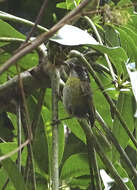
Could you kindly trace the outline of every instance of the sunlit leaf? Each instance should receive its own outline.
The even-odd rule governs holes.
[[[58,43],[63,45],[72,46],[88,44],[98,44],[98,42],[90,35],[86,32],[87,31],[81,30],[81,29],[71,25],[66,25],[59,30],[57,35],[54,36],[49,40],[54,41]]]

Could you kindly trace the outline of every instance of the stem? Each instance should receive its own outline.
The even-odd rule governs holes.
[[[0,19],[6,20],[18,23],[25,24],[29,26],[33,26],[36,24],[28,20],[15,16],[12,15],[2,11],[0,11]],[[39,25],[37,25],[37,27],[40,31],[45,32],[46,32],[49,30],[47,29],[46,28]]]
[[[90,140],[91,144],[92,147],[92,141],[94,144],[95,148],[101,159],[107,168],[110,172],[112,176],[116,182],[119,186],[120,189],[123,190],[129,190],[128,188],[122,180],[118,173],[109,159],[107,158],[105,153],[102,148],[97,139],[93,133],[90,126],[86,123],[86,122],[82,121],[80,122],[83,129]]]
[[[37,17],[34,25],[31,29],[27,37],[25,42],[27,42],[30,38],[37,27],[40,22],[41,19],[43,15],[45,10],[47,10],[47,6],[46,8],[48,1],[49,0],[44,0],[44,1],[41,7]]]
[[[81,2],[77,8],[73,10],[64,17],[56,24],[47,32],[44,32],[44,33],[40,35],[30,43],[26,44],[26,47],[25,47],[19,51],[4,63],[0,68],[0,74],[1,74],[5,71],[12,65],[14,64],[22,57],[36,48],[46,40],[50,38],[54,34],[62,27],[66,24],[81,16],[83,8],[91,1],[89,0],[85,0]]]
[[[117,81],[116,78],[115,73],[114,73],[112,65],[107,54],[105,53],[104,52],[104,56],[108,65],[112,78],[114,83],[117,88],[118,86],[119,85],[115,82]],[[100,44],[103,45],[103,43],[98,31],[96,27],[92,21],[89,17],[86,16],[84,17],[93,29],[95,33]]]
[[[58,140],[58,123],[56,123],[56,124],[52,126],[52,160],[51,167],[52,185],[52,190],[58,190],[59,188],[59,167],[58,162],[59,164],[58,157],[58,151],[59,147]],[[52,94],[52,118],[53,122],[58,120],[58,102],[59,86],[59,73],[57,69],[53,66],[54,68],[52,70],[51,80]]]
[[[94,162],[94,166],[93,164],[94,170],[94,175],[96,182],[96,189],[98,190],[102,190],[101,184],[101,180],[98,166],[97,161],[96,152],[95,148],[93,149],[94,153],[93,151],[94,158],[93,156]]]
[[[94,143],[90,137],[88,136],[90,135],[86,135],[87,144],[88,151],[89,163],[90,170],[91,182],[91,187],[92,185],[91,189],[96,190],[102,190],[101,183],[101,181],[99,171],[98,165],[97,163],[96,152],[95,148]],[[83,122],[82,124],[80,119],[79,122],[81,125],[85,133],[86,134],[87,134],[87,132],[86,128],[83,127]],[[96,183],[94,183],[94,178],[96,181]]]
[[[18,124],[18,147],[22,146],[21,145],[21,111],[20,102],[17,108],[17,112],[18,116],[17,114]],[[18,153],[18,157],[17,162],[20,173],[21,171],[21,149],[19,149]]]
[[[110,130],[109,128],[102,118],[99,114],[100,113],[96,112],[96,117],[98,121],[101,125],[102,126],[104,131],[105,131],[106,135],[112,143],[113,143],[120,155],[123,160],[127,165],[129,169],[129,170],[126,171],[128,172],[127,173],[130,175],[128,176],[132,175],[130,173],[131,172],[134,176],[134,177],[137,182],[137,172],[135,168],[129,158],[124,150],[119,144],[117,140],[113,134]],[[128,171],[131,170],[130,171],[130,172]]]

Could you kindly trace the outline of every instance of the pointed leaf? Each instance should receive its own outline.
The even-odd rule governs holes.
[[[78,28],[74,26],[70,25],[66,25],[64,26],[59,30],[57,35],[54,36],[49,40],[54,41],[58,43],[63,45],[72,46],[88,44],[99,44],[94,38],[85,31]]]
[[[0,37],[7,37],[18,38],[25,39],[25,36],[21,33],[16,30],[9,24],[8,23],[1,20],[0,21],[0,29],[1,27],[0,33]]]
[[[134,116],[133,109],[132,98],[132,94],[130,93],[124,92],[120,92],[120,94],[118,100],[117,107],[127,125],[130,132],[133,132],[134,128]],[[113,133],[117,139],[120,145],[124,148],[127,146],[129,139],[129,137],[124,129],[121,125],[121,124],[117,118],[116,116],[114,119],[113,129]],[[115,147],[112,152],[112,157],[114,162],[115,161],[119,158],[119,154],[116,150]]]
[[[67,159],[64,164],[61,172],[61,179],[65,179],[70,178],[77,177],[85,175],[89,175],[89,168],[88,159],[88,155],[83,153],[78,153],[80,154],[74,154]]]

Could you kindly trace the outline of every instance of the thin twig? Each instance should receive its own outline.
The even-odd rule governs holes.
[[[114,83],[117,88],[118,86],[115,73],[114,73],[112,65],[107,54],[105,53],[104,52],[104,56],[108,65],[112,78]],[[93,29],[95,33],[100,44],[103,45],[103,43],[99,33],[96,27],[92,21],[89,17],[86,16],[84,17]]]
[[[91,189],[98,190],[102,190],[101,185],[101,181],[99,171],[97,162],[96,157],[96,151],[94,145],[94,143],[91,138],[90,139],[88,134],[87,136],[87,132],[86,128],[84,128],[81,122],[81,120],[78,120],[82,127],[85,133],[87,142],[88,153],[89,161],[90,174],[91,178]],[[96,184],[95,182],[96,180]]]
[[[88,137],[91,141],[91,145],[92,147],[92,142],[93,142],[97,152],[103,162],[107,168],[110,172],[115,181],[119,186],[120,189],[123,190],[129,190],[125,183],[123,181],[114,167],[109,159],[107,158],[105,153],[103,149],[99,143],[97,139],[93,133],[90,126],[86,123],[88,122],[84,122],[82,119],[81,122],[80,122],[83,129]]]
[[[97,190],[95,188],[95,183],[94,170],[94,166],[93,168],[94,162],[94,145],[92,144],[91,143],[89,139],[88,140],[88,136],[86,136],[87,145],[88,155],[89,164],[90,172],[90,177],[91,189]]]
[[[18,145],[20,148],[21,144],[21,107],[20,102],[17,107],[17,118],[18,132]],[[17,163],[20,173],[21,171],[21,148],[18,152],[18,156]]]
[[[82,13],[82,9],[91,1],[89,0],[84,0],[77,8],[73,10],[64,17],[56,24],[47,32],[44,33],[39,36],[30,43],[23,49],[22,49],[14,55],[8,60],[0,67],[0,74],[1,74],[5,71],[12,65],[14,64],[22,57],[33,50],[46,40],[48,39],[54,34],[62,27],[66,24],[70,22],[75,19],[80,17]]]
[[[23,115],[24,119],[25,120],[26,120],[27,131],[26,134],[27,138],[31,139],[30,140],[30,145],[29,143],[27,147],[28,151],[28,154],[29,152],[28,157],[29,159],[31,172],[30,172],[32,179],[32,186],[33,190],[36,190],[36,179],[35,174],[34,163],[33,154],[32,145],[32,141],[31,143],[33,136],[31,126],[31,122],[28,108],[25,94],[24,89],[23,83],[21,78],[20,75],[19,69],[17,64],[17,68],[16,66],[17,69],[19,81],[19,85],[21,97],[23,102],[22,105],[23,103],[23,108],[25,112]]]
[[[39,24],[45,10],[46,10],[47,6],[48,0],[44,0],[44,1],[39,12],[35,22],[35,24],[31,29],[27,37],[25,42],[29,41],[29,40],[33,33],[36,29],[38,25]]]
[[[102,190],[101,183],[101,179],[100,175],[97,161],[96,152],[95,148],[93,149],[94,153],[93,151],[94,159],[93,157],[94,161],[94,167],[93,165],[94,169],[94,175],[96,182],[96,189],[98,190]]]
[[[1,190],[5,190],[10,180],[8,179],[10,178],[8,178],[3,186]]]
[[[3,156],[0,157],[0,161],[4,160],[10,157],[16,153],[28,144],[30,143],[30,141],[28,138],[24,143],[19,146],[21,147],[18,147],[12,151],[8,153]]]
[[[29,26],[33,26],[36,24],[32,22],[26,19],[25,19],[15,16],[12,15],[2,11],[0,11],[0,19],[6,20],[18,23],[24,24]],[[39,25],[37,25],[37,26],[37,27],[40,31],[45,32],[46,32],[48,31],[49,30],[44,27]]]
[[[127,172],[130,176],[130,171],[134,176],[135,180],[137,181],[137,172],[135,168],[132,163],[127,154],[124,150],[119,144],[116,138],[113,134],[110,129],[104,121],[98,112],[96,110],[96,116],[97,120],[101,125],[106,134],[107,138],[111,141],[119,153],[124,162],[126,163],[129,169],[128,168]]]

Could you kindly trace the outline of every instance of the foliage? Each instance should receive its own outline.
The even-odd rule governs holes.
[[[105,128],[102,123],[96,120],[95,126],[92,130],[95,140],[97,139],[97,145],[95,142],[96,160],[102,179],[101,183],[102,189],[109,190],[119,190],[125,188],[118,186],[117,176],[120,176],[126,189],[135,190],[137,186],[137,175],[135,170],[137,169],[137,118],[136,104],[137,98],[136,82],[137,80],[137,47],[136,43],[137,39],[137,26],[136,22],[137,18],[135,10],[136,6],[131,0],[121,0],[116,3],[109,1],[100,6],[99,12],[95,7],[94,11],[87,13],[88,17],[83,14],[80,19],[76,20],[75,26],[69,25],[64,26],[45,43],[47,49],[49,62],[63,63],[77,57],[80,63],[87,66],[90,76],[95,108],[102,118]],[[34,67],[38,67],[41,56],[37,48],[23,57],[0,76],[0,90],[6,97],[10,97],[11,87],[7,85],[9,81],[13,82],[14,89],[18,90],[23,89],[18,93],[19,97],[15,97],[4,102],[5,108],[0,110],[0,156],[4,156],[19,146],[19,141],[20,135],[22,143],[28,138],[27,125],[32,124],[33,139],[31,145],[23,148],[21,154],[21,171],[19,171],[19,154],[14,154],[8,158],[1,161],[0,170],[0,189],[4,188],[8,190],[23,189],[34,189],[36,184],[36,190],[51,189],[52,158],[53,154],[52,149],[52,144],[53,140],[52,129],[56,124],[52,120],[53,116],[52,95],[51,84],[47,85],[43,99],[41,109],[39,105],[41,92],[38,85],[33,91],[33,86],[26,87],[27,81],[22,80],[24,88],[17,88],[19,83],[10,79],[17,76],[17,78],[22,77],[19,73],[26,71],[30,72]],[[90,174],[89,158],[87,146],[87,137],[85,132],[76,118],[66,119],[68,115],[64,109],[62,101],[62,87],[61,85],[59,95],[60,99],[58,105],[59,114],[58,133],[58,145],[59,149],[58,154],[60,189],[64,190],[71,189],[86,189],[90,188],[91,181]],[[0,13],[0,66],[2,67],[6,61],[12,57],[25,39],[25,34],[22,34],[18,28],[18,16],[16,21],[17,25],[11,20],[9,15],[9,20]],[[46,26],[53,25],[61,17],[65,16],[66,12],[73,10],[79,5],[80,1],[67,0],[65,1],[54,1],[46,15],[50,15],[44,24]],[[21,135],[18,128],[19,120],[18,103],[22,101],[23,92],[26,93],[25,108],[21,104],[21,110],[22,130]],[[108,164],[100,155],[99,146],[117,172],[116,179],[113,173],[112,168],[108,168]],[[33,3],[32,1],[22,3],[23,9],[30,10]],[[68,70],[61,66],[62,72],[60,72],[62,81],[65,82],[64,71],[67,76]],[[37,4],[34,10],[38,13],[40,8]],[[112,73],[108,62],[108,58],[112,65]],[[10,106],[5,104],[9,104],[17,109],[10,110]],[[26,27],[25,22],[19,25]],[[42,32],[39,28],[38,35]],[[92,161],[90,167],[94,167]],[[102,42],[98,41],[101,36]],[[6,87],[6,91],[1,91]],[[106,96],[110,97],[110,102]],[[117,111],[121,115],[118,117]],[[6,5],[0,1],[0,4]],[[52,72],[49,70],[50,76]],[[89,20],[94,21],[90,23]]]

